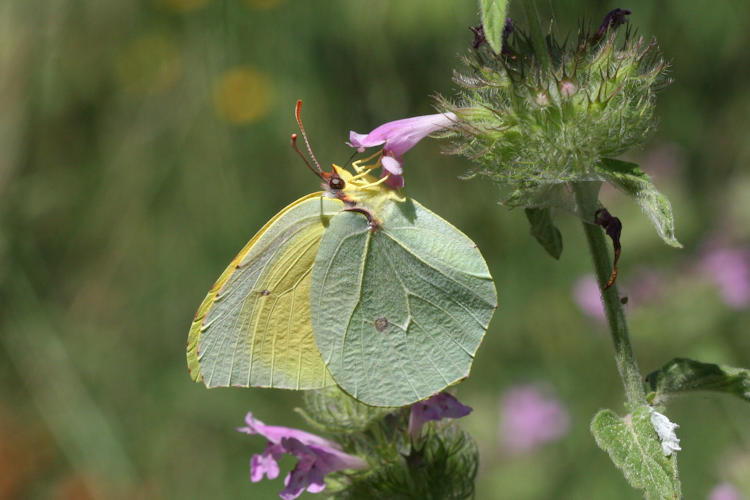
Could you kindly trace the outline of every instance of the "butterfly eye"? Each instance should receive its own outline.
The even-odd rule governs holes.
[[[336,175],[335,177],[332,177],[329,181],[329,187],[333,190],[342,190],[345,186],[345,181]]]

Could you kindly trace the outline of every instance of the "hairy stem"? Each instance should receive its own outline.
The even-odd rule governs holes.
[[[597,202],[598,186],[593,190],[590,183],[574,183],[573,187],[580,212],[584,218],[583,227],[594,265],[604,307],[615,349],[615,357],[618,370],[624,386],[628,405],[632,408],[646,404],[646,396],[641,375],[638,366],[631,344],[625,317],[616,284],[614,284],[607,289],[603,290],[610,276],[612,265],[610,258],[610,249],[607,243],[603,230],[593,223]]]

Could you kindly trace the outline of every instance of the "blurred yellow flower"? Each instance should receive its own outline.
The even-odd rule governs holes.
[[[246,5],[251,8],[265,10],[271,9],[282,3],[285,0],[243,0]]]
[[[266,74],[247,66],[241,66],[228,70],[219,77],[214,85],[213,94],[214,108],[218,115],[233,124],[246,124],[256,121],[266,115],[270,109],[273,98],[270,78]]]
[[[116,69],[119,80],[127,91],[139,94],[150,94],[163,91],[175,84],[182,74],[182,64],[179,52],[175,44],[163,35],[157,34],[143,36],[132,42],[123,49],[117,58]]]
[[[204,6],[212,0],[155,0],[158,5],[164,7],[169,10],[180,12],[185,12],[197,9]]]

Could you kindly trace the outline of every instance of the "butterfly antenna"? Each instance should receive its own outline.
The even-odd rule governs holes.
[[[315,156],[312,150],[302,122],[301,115],[302,100],[298,100],[296,104],[295,116],[299,127],[307,147],[308,152],[314,163],[319,173],[322,172],[320,165]]]
[[[313,167],[304,155],[297,146],[296,142],[297,138],[297,133],[291,135],[291,145],[293,149],[300,157],[303,161],[313,173],[324,181],[325,181],[320,171],[320,168],[317,169]]]
[[[357,154],[357,151],[354,151],[351,155],[347,161],[344,166],[344,168],[348,167],[351,163],[353,159]]]

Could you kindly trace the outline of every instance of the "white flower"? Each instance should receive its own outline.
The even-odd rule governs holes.
[[[650,420],[661,442],[664,455],[669,456],[682,449],[679,445],[680,440],[675,433],[675,429],[679,427],[679,425],[670,421],[666,416],[656,411],[655,409],[650,407]]]

